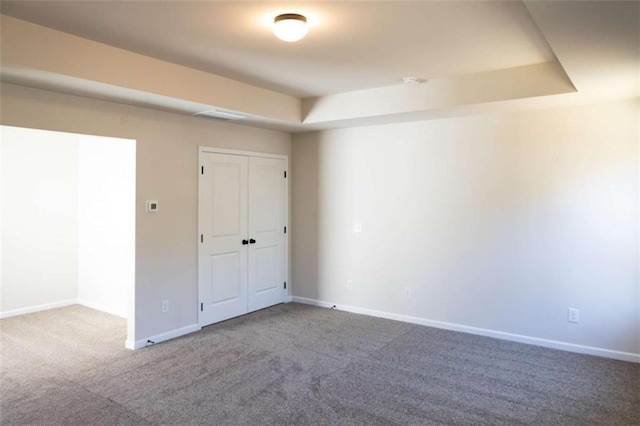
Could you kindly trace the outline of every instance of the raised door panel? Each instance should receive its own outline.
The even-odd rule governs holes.
[[[233,252],[214,255],[210,256],[211,276],[211,302],[213,305],[235,301],[241,299],[243,292],[241,287],[243,286],[242,273],[242,257],[239,252]]]
[[[241,186],[247,183],[241,174],[245,172],[242,164],[224,164],[214,163],[211,168],[212,191],[211,189],[212,204],[211,227],[211,237],[239,236],[246,227],[242,227],[242,220],[245,215],[242,210],[247,208],[243,203],[247,203],[243,198],[243,192]]]

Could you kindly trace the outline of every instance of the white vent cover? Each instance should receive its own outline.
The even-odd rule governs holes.
[[[194,116],[198,116],[217,119],[224,120],[235,120],[245,118],[245,116],[235,113],[224,111],[220,111],[214,109],[193,114]]]

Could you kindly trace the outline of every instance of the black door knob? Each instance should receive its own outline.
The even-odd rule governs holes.
[[[242,240],[242,245],[246,245],[249,244],[249,241],[245,239]]]
[[[251,239],[249,240],[250,244],[252,244],[256,243],[256,240],[255,239]]]

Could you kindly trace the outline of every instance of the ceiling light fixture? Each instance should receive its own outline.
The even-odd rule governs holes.
[[[294,42],[300,40],[306,35],[308,30],[306,17],[302,15],[293,13],[288,13],[286,14],[282,14],[275,17],[274,22],[273,31],[276,36],[282,40],[288,42]]]

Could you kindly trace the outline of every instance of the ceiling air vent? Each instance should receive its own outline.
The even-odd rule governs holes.
[[[246,118],[245,116],[235,113],[223,111],[215,110],[215,109],[192,114],[195,116],[197,116],[209,118],[221,120],[234,120]]]

